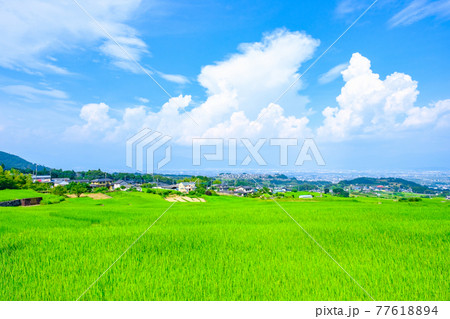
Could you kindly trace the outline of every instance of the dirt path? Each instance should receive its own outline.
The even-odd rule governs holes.
[[[91,198],[95,200],[108,199],[113,198],[105,194],[101,193],[90,193],[88,194],[81,194],[80,197],[87,197]],[[78,197],[74,194],[70,194],[66,196],[70,198],[75,198]]]
[[[185,196],[171,196],[166,198],[166,200],[170,202],[206,202],[205,199],[201,198],[193,198]]]

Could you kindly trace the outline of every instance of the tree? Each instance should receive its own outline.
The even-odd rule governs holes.
[[[333,187],[333,193],[335,196],[344,197],[349,197],[349,192],[345,191],[343,188],[339,187],[335,187],[334,189]]]
[[[99,188],[95,188],[95,189],[91,191],[94,193],[100,193],[107,192],[110,190],[106,187],[97,187]]]
[[[219,180],[216,180],[212,183],[215,185],[219,185],[223,183]]]
[[[72,170],[63,171],[62,169],[53,169],[51,172],[51,177],[54,178],[64,178],[75,179],[76,177],[76,172]]]
[[[77,195],[75,196],[79,197],[84,193],[88,191],[87,187],[81,183],[77,183],[77,184],[71,187],[71,193]]]
[[[31,183],[31,176],[27,175],[25,175],[19,171],[15,169],[8,170],[4,170],[0,165],[0,190],[5,189],[15,189],[28,188]]]
[[[39,192],[45,192],[49,190],[50,188],[50,184],[48,183],[34,182],[29,185],[29,188]]]
[[[309,191],[314,189],[315,187],[314,185],[308,184],[304,183],[306,184],[302,184],[297,187],[298,191]]]
[[[51,192],[52,194],[60,196],[64,196],[67,192],[67,189],[64,187],[60,185],[59,185],[55,187],[51,190]]]
[[[9,179],[4,175],[0,175],[0,190],[9,189],[10,189],[14,188],[14,185],[11,179]]]

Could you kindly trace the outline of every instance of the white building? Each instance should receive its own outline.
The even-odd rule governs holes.
[[[65,186],[69,184],[70,183],[70,179],[68,178],[55,178],[51,180],[53,183],[54,187],[59,186]]]
[[[122,180],[117,180],[119,181],[114,182],[113,187],[114,190],[118,189],[122,189],[122,185],[123,186],[125,190],[131,188],[132,186],[132,185]]]
[[[196,189],[196,186],[194,182],[188,182],[190,183],[182,182],[178,184],[177,185],[177,190],[183,193],[188,193]]]
[[[50,183],[52,180],[50,175],[33,175],[32,178],[33,182]]]

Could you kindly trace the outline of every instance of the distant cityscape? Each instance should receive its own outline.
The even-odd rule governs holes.
[[[251,174],[221,173],[213,177],[181,175],[148,175],[115,173],[111,174],[96,171],[97,178],[84,178],[54,177],[50,175],[32,175],[32,182],[46,184],[51,188],[60,186],[64,187],[72,184],[84,184],[91,189],[102,188],[106,191],[114,191],[118,190],[127,191],[141,191],[146,188],[176,191],[187,194],[195,191],[199,185],[206,190],[211,190],[223,195],[230,195],[243,196],[266,193],[280,196],[284,193],[295,192],[306,192],[320,194],[331,194],[344,195],[344,197],[361,195],[368,196],[389,196],[414,194],[423,195],[427,197],[449,195],[450,186],[448,177],[436,179],[432,174],[426,176],[427,183],[417,183],[411,180],[411,175],[400,175],[404,177],[410,177],[410,180],[397,177],[390,177],[386,178],[361,176],[351,179],[344,179],[344,177],[353,176],[333,173],[325,174],[311,174],[292,177],[282,174]],[[425,176],[415,176],[416,180]],[[104,174],[104,177],[97,177]]]
[[[101,188],[106,191],[123,190],[132,190],[139,191],[151,189],[157,189],[187,193],[193,192],[202,193],[209,190],[218,194],[244,196],[267,194],[281,196],[285,193],[294,192],[308,192],[316,194],[331,194],[341,196],[407,196],[414,194],[421,196],[448,196],[450,189],[450,171],[439,171],[435,170],[421,171],[377,171],[335,170],[286,171],[262,169],[250,169],[246,171],[233,171],[206,169],[191,170],[163,171],[158,174],[147,174],[132,172],[106,172],[99,169],[95,170],[82,171],[55,169],[29,162],[15,155],[0,151],[0,164],[3,169],[16,169],[21,173],[30,177],[30,182],[38,184],[47,189],[59,186],[69,188],[75,184],[81,184],[93,191]]]

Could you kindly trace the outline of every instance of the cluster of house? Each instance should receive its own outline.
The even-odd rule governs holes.
[[[261,187],[245,186],[231,186],[224,184],[214,185],[208,188],[216,191],[220,194],[227,195],[246,196],[250,194],[256,193]],[[154,188],[161,189],[175,190],[179,191],[183,193],[188,193],[196,189],[195,183],[191,182],[183,182],[171,185],[163,183],[158,182]],[[274,194],[279,193],[284,193],[291,190],[286,188],[269,188],[269,191]]]
[[[122,190],[126,191],[132,188],[138,191],[142,191],[141,183],[137,183],[132,181],[128,181],[120,180],[115,181],[109,178],[102,178],[90,180],[86,179],[72,180],[68,178],[53,178],[49,175],[32,175],[33,182],[38,182],[51,184],[53,187],[60,186],[65,186],[72,182],[77,183],[85,183],[89,184],[93,188],[97,188],[104,187],[110,190]],[[172,185],[161,183],[157,183],[155,188],[175,190],[179,191],[183,193],[187,193],[191,191],[196,189],[195,183],[179,183]]]
[[[115,181],[109,178],[102,178],[90,180],[85,179],[79,180],[72,180],[68,178],[53,178],[49,175],[39,176],[32,176],[33,182],[50,183],[53,187],[60,186],[65,186],[72,182],[79,183],[87,183],[93,188],[97,188],[104,187],[110,190],[121,190],[125,191],[133,188],[138,191],[142,191],[142,184],[129,181],[119,180]],[[232,186],[224,184],[210,186],[209,189],[213,189],[219,193],[219,194],[241,196],[246,196],[256,192],[261,188],[250,186]],[[153,188],[158,189],[176,190],[182,193],[188,193],[196,190],[196,184],[193,182],[181,182],[174,184],[168,184],[160,182],[156,182]],[[290,189],[283,187],[275,187],[273,188],[269,188],[269,191],[274,194],[290,191]],[[304,198],[310,198],[310,195],[304,195]]]
[[[234,187],[236,186],[220,185],[213,185],[207,189],[212,189],[216,191],[220,194],[228,195],[245,196],[256,192],[257,188],[249,186],[240,186]],[[185,183],[184,182],[172,185],[168,185],[163,183],[157,183],[155,188],[177,190],[183,193],[187,193],[192,190],[196,189],[196,184],[191,182]]]
[[[257,187],[249,186],[231,186],[224,184],[226,185],[218,185],[213,187],[220,193],[227,194],[232,194],[238,196],[246,196],[246,195],[255,193],[262,188],[258,186]],[[293,190],[287,187],[268,187],[268,191],[272,193],[272,194],[283,193],[288,192]]]
[[[256,188],[249,186],[240,186],[232,188],[226,185],[221,185],[217,187],[217,189],[219,193],[228,194],[233,194],[237,196],[245,196],[249,194],[255,193],[257,190]]]
[[[247,194],[253,193],[257,191],[257,189],[253,187],[247,186],[232,187],[225,185],[215,185],[207,188],[212,189],[220,193],[229,195],[234,194],[240,196],[244,196]],[[176,190],[185,193],[196,190],[196,184],[193,182],[182,182],[175,184],[168,184],[160,182],[157,182],[154,188],[159,189]]]
[[[107,178],[102,178],[90,180],[88,179],[82,179],[72,180],[68,178],[53,178],[49,175],[32,175],[33,182],[47,183],[50,184],[54,187],[59,186],[65,186],[71,183],[86,183],[90,185],[90,187],[95,188],[105,187],[111,190],[120,189],[125,189],[136,188],[137,190],[141,190],[140,184],[132,182],[126,182],[122,180],[115,181],[111,179]]]
[[[174,190],[179,191],[183,193],[188,193],[191,191],[195,191],[196,189],[196,184],[193,182],[182,182],[175,184],[169,184],[158,182],[157,182],[155,187],[152,188],[161,189]]]
[[[221,185],[217,187],[219,193],[226,194],[232,194],[238,196],[246,196],[246,195],[254,193],[261,189],[260,187],[244,186],[232,187],[230,188],[229,186],[225,185]],[[291,189],[283,187],[279,187],[271,188],[269,186],[268,190],[273,194],[284,193],[290,191],[291,191]],[[298,198],[309,199],[314,197],[311,195],[299,195]]]

